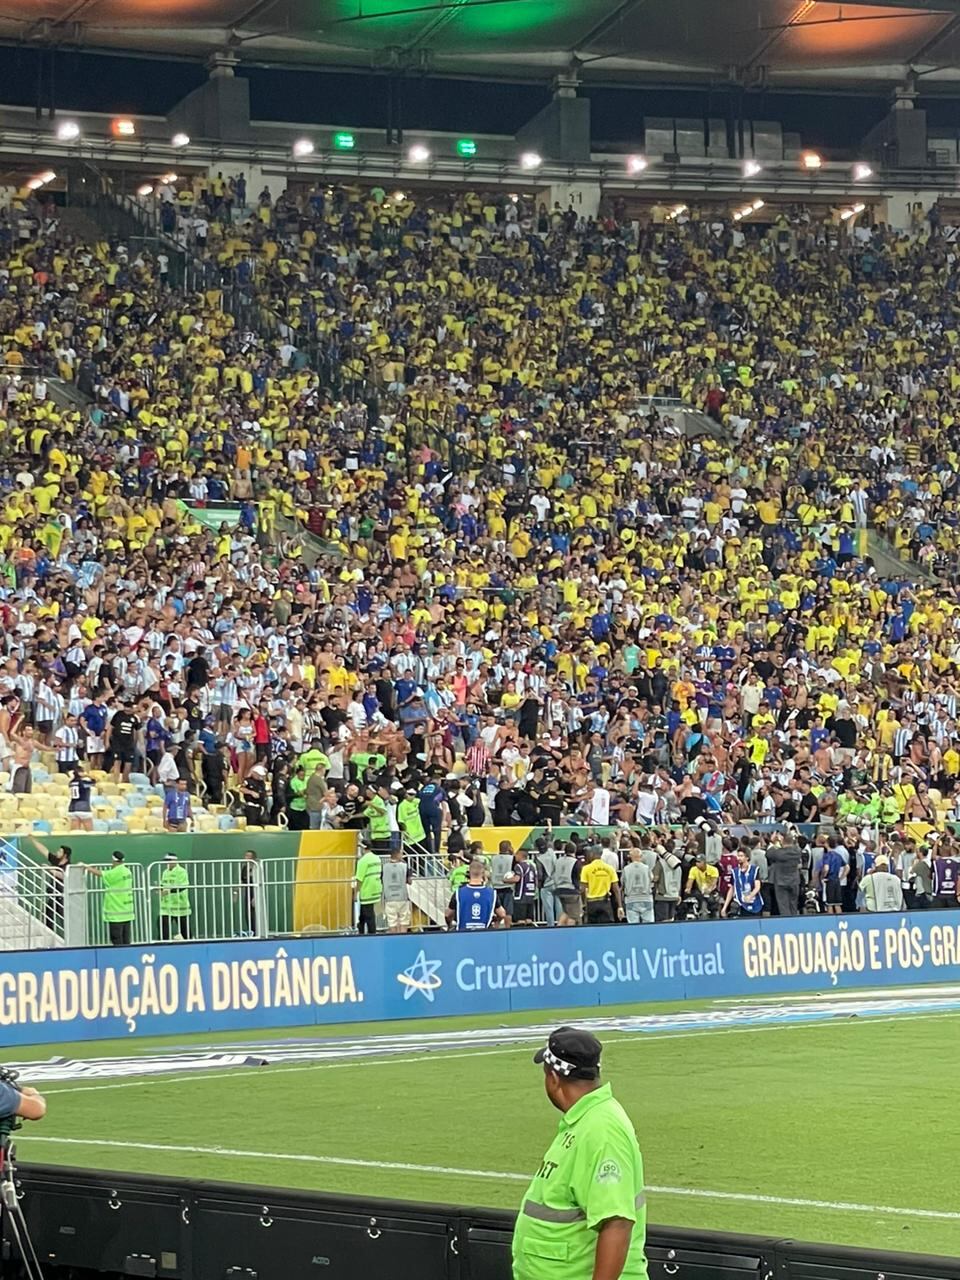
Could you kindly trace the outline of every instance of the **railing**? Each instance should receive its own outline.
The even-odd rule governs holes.
[[[293,550],[298,550],[303,563],[312,569],[318,561],[325,558],[343,559],[343,553],[335,544],[312,533],[296,521],[283,515],[277,515],[275,521],[278,546],[282,556]]]
[[[62,945],[64,938],[64,902],[62,881],[57,878],[52,868],[35,862],[28,858],[15,842],[0,839],[0,951],[43,949]]]
[[[246,937],[280,937],[313,932],[339,932],[353,927],[353,877],[355,861],[353,856],[271,858],[263,861],[210,859],[181,864],[188,880],[182,888],[166,877],[171,863],[162,861],[148,865],[146,880],[149,903],[150,938],[157,940],[225,940]],[[185,898],[172,897],[181,892]]]

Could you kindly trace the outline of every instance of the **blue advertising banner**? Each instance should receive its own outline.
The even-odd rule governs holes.
[[[786,920],[502,931],[490,933],[169,945],[156,947],[20,952],[4,954],[0,974],[0,1047],[125,1037],[273,1028],[557,1008],[620,1006],[643,1002],[850,988],[960,979],[960,911],[909,915],[801,918]]]

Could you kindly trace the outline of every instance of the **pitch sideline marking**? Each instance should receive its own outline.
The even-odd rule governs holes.
[[[42,1089],[45,1097],[141,1086],[150,1083],[155,1084],[224,1079],[248,1079],[250,1073],[275,1075],[353,1066],[397,1064],[402,1065],[437,1060],[447,1061],[465,1058],[476,1058],[528,1051],[531,1041],[492,1049],[449,1053],[440,1048],[426,1054],[408,1057],[397,1054],[360,1056],[345,1054],[340,1060],[289,1066],[248,1068],[236,1067],[226,1072],[204,1072],[201,1068],[185,1073],[146,1073],[134,1079],[68,1088]],[[897,1022],[907,1018],[912,1022],[956,1018],[960,1013],[954,1012],[933,1014],[911,1014],[907,1012],[887,1017],[870,1016],[811,1020],[742,1027],[708,1029],[686,1032],[656,1031],[616,1035],[605,1043],[607,1048],[623,1043],[640,1041],[659,1042],[676,1039],[789,1030],[812,1027],[827,1028],[858,1026]]]
[[[499,1180],[529,1182],[529,1175],[515,1172],[500,1172],[431,1165],[307,1154],[275,1153],[239,1149],[136,1142],[117,1140],[71,1138],[36,1135],[30,1141],[81,1146],[142,1150],[181,1154],[199,1154],[212,1156],[303,1163]],[[794,1197],[784,1197],[755,1193],[746,1193],[649,1185],[645,1189],[656,1195],[702,1198],[847,1212],[858,1212],[953,1221],[960,1221],[960,1212],[846,1202],[833,1202]]]

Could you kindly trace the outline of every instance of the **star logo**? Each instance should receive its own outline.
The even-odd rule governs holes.
[[[410,1000],[418,991],[431,1004],[434,1000],[435,993],[443,984],[439,974],[442,960],[428,960],[425,951],[421,949],[412,965],[397,975],[397,980],[405,987],[403,1000]]]

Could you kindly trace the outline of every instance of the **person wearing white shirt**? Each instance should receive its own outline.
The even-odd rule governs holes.
[[[591,825],[605,826],[609,825],[610,817],[610,791],[603,786],[595,785],[589,799],[589,820]]]
[[[179,772],[177,764],[172,753],[167,748],[161,757],[157,769],[157,780],[165,787],[175,785],[179,777]]]

